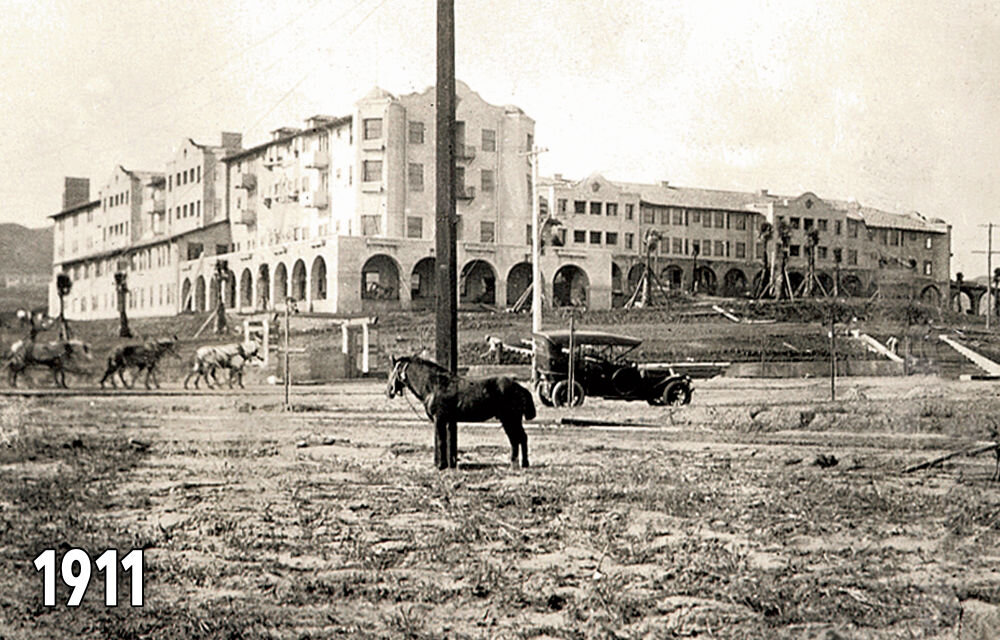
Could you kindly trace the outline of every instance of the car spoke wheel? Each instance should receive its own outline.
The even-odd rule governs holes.
[[[535,391],[541,403],[545,406],[551,407],[553,404],[549,382],[539,379],[535,385]]]
[[[691,397],[691,391],[690,387],[682,382],[673,382],[665,387],[661,395],[661,403],[670,406],[682,406],[690,403]]]
[[[569,388],[570,389],[568,380],[559,381],[552,389],[551,396],[553,406],[560,407],[572,406],[574,407],[582,405],[584,398],[584,391],[582,385],[578,382],[574,381],[573,385],[572,404],[570,400]]]

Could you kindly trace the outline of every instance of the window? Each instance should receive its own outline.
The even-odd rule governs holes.
[[[528,224],[526,227],[526,244],[530,246],[533,244],[532,231],[532,225]]]
[[[601,244],[601,237],[602,235],[600,231],[590,231],[590,244],[599,245]]]
[[[419,163],[408,163],[408,175],[409,191],[422,192],[424,189],[423,168],[423,164]]]
[[[380,182],[382,175],[382,161],[378,160],[365,160],[363,163],[363,182]]]
[[[672,215],[674,225],[685,225],[684,213],[682,209],[674,209]]]
[[[806,232],[807,231],[812,229],[814,225],[814,220],[811,218],[805,218],[803,221],[803,228]]]
[[[932,238],[928,236],[928,237],[925,238],[925,249],[932,249]]]
[[[853,238],[858,238],[858,223],[852,220],[848,220],[848,226],[849,236]]]
[[[172,176],[168,176],[168,190],[172,190],[172,185],[173,183]]]
[[[839,264],[842,260],[842,249],[840,248],[835,248],[833,249],[834,261]]]
[[[496,131],[491,129],[482,129],[482,136],[481,147],[482,151],[492,152],[496,151]]]
[[[197,166],[196,169],[196,182],[200,183],[201,181],[201,166]]]
[[[625,245],[625,249],[630,250],[634,248],[634,233],[625,233],[624,238]]]
[[[480,243],[495,243],[495,223],[492,221],[480,221]]]
[[[422,226],[423,218],[412,216],[407,218],[407,238],[422,238]]]
[[[663,225],[670,225],[670,213],[668,209],[663,209],[660,213],[660,219],[661,217],[660,223]]]
[[[725,228],[725,214],[722,212],[716,212],[714,216],[715,218],[715,228]]]
[[[888,229],[881,229],[879,232],[880,243],[884,245],[888,244]]]
[[[715,242],[715,255],[721,257],[726,255],[725,245],[723,241],[717,240]]]
[[[618,245],[618,232],[606,232],[605,237],[605,243],[608,245]]]
[[[701,255],[706,256],[712,256],[712,243],[709,239],[704,241],[700,242],[699,246]]]
[[[672,250],[674,254],[683,254],[683,243],[681,238],[672,238]]]
[[[557,202],[557,207],[558,213],[563,214],[567,213],[567,199],[563,198],[559,198]]]
[[[841,221],[837,220],[836,222],[835,220],[835,235],[841,235],[842,231],[842,225]]]
[[[747,220],[746,216],[742,215],[734,215],[732,218],[735,229],[740,230],[746,230],[746,224]]]
[[[582,230],[574,230],[573,239],[574,237],[574,243],[586,243],[586,231]]]
[[[746,244],[743,242],[735,242],[735,258],[742,259],[746,257]],[[738,220],[744,218],[740,217]]]
[[[826,232],[828,229],[828,223],[826,219],[818,219],[816,222],[817,230],[821,232]]]
[[[703,227],[708,228],[712,228],[712,216],[710,212],[703,212],[702,217]]]
[[[690,220],[692,224],[699,224],[701,221],[701,212],[697,210],[691,212]]]
[[[848,263],[851,265],[858,265],[858,254],[857,250],[853,249],[848,249]],[[835,250],[835,255],[836,255],[839,250]]]
[[[827,247],[823,246],[817,246],[817,260],[826,260],[828,251]]]
[[[408,128],[408,142],[411,144],[424,144],[424,123],[420,121],[410,121]]]
[[[898,230],[891,230],[890,237],[890,244],[893,246],[900,246],[900,240],[901,232]]]
[[[586,214],[586,201],[575,200],[574,203],[574,210],[576,214]]]
[[[366,140],[378,139],[382,138],[382,118],[365,118],[363,121],[363,139]]]
[[[642,224],[655,224],[655,211],[647,208],[648,209],[641,209]]]
[[[602,215],[602,202],[590,202],[590,215]]]
[[[481,190],[484,192],[493,192],[495,189],[495,174],[493,169],[483,169],[481,172]]]
[[[605,211],[607,216],[618,216],[618,208],[617,203],[606,203],[605,207]]]
[[[690,250],[692,255],[701,255],[701,248],[700,241],[696,240],[692,240],[690,244]],[[687,245],[685,249],[687,253]]]
[[[933,271],[933,266],[931,261],[925,261],[924,264],[924,275],[931,276]]]
[[[800,245],[789,245],[789,256],[796,257],[800,256]]]
[[[626,220],[634,220],[634,204],[625,204],[625,216]]]
[[[790,217],[789,222],[790,228],[795,229],[799,229],[800,227],[800,218],[798,217]]]

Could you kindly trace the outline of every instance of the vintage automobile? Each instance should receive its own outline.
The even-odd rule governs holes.
[[[644,400],[653,405],[683,405],[691,402],[692,382],[690,376],[676,373],[671,367],[648,367],[637,364],[627,357],[643,342],[637,338],[596,331],[577,331],[573,333],[575,357],[573,389],[570,394],[569,375],[569,330],[533,334],[537,350],[536,365],[536,392],[542,403],[548,406],[579,406],[586,396],[628,400]]]

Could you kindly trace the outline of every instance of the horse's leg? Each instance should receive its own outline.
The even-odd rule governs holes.
[[[146,390],[150,390],[150,378],[153,373],[153,369],[151,366],[146,369],[145,386]]]
[[[449,422],[444,416],[442,412],[435,416],[435,463],[439,470],[443,470],[449,468],[449,453],[447,449]]]
[[[512,469],[518,469],[518,451],[520,441],[518,435],[518,426],[513,418],[509,416],[505,416],[501,418],[501,423],[510,443],[511,451],[510,465]]]

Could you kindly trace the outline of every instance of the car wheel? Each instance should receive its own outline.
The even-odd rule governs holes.
[[[682,382],[674,382],[667,385],[664,389],[661,395],[661,403],[668,406],[679,406],[689,404],[691,399],[691,390],[689,386]]]
[[[584,391],[582,385],[578,382],[574,381],[573,385],[572,404],[569,395],[569,383],[567,379],[559,382],[552,388],[551,399],[554,406],[559,407],[573,406],[574,407],[582,405],[584,398]]]
[[[539,379],[535,385],[535,392],[542,404],[549,407],[553,406],[549,385],[546,381]]]

